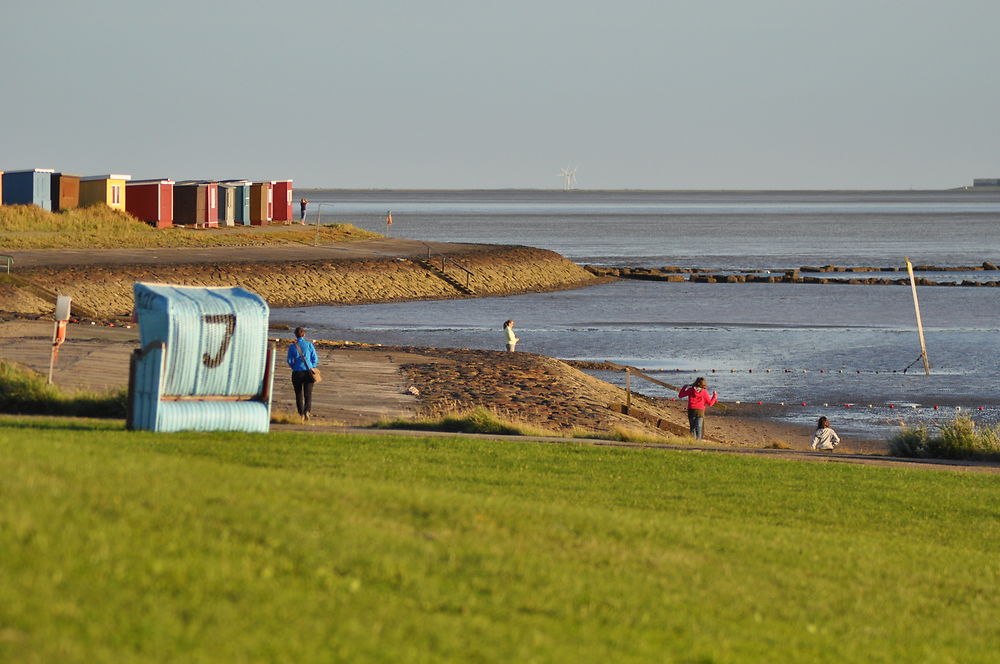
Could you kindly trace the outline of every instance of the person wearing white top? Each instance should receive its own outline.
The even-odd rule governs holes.
[[[520,340],[514,335],[513,328],[515,321],[511,320],[505,321],[503,326],[506,336],[507,352],[514,352],[516,344]]]
[[[818,421],[817,428],[811,443],[812,449],[832,451],[840,443],[840,439],[836,432],[829,426],[829,420],[825,417],[820,417]]]

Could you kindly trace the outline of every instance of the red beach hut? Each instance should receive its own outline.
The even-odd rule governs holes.
[[[293,193],[292,180],[281,180],[273,182],[273,203],[272,220],[276,222],[290,223],[293,219]]]
[[[127,182],[126,211],[138,219],[159,228],[173,226],[174,208],[174,181],[167,179],[153,179]]]

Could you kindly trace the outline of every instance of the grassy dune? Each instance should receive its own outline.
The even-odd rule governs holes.
[[[1000,623],[996,594],[1000,577],[1000,478],[993,476],[794,462],[723,455],[474,440],[360,436],[127,433],[108,423],[1,418],[0,434],[0,661],[37,662],[243,661],[724,662],[995,662]]]
[[[35,206],[0,206],[0,247],[7,250],[61,248],[138,248],[236,246],[263,246],[292,243],[327,243],[376,238],[380,235],[345,224],[324,225],[318,231],[313,227],[290,230],[286,226],[201,229],[175,227],[163,229],[156,229],[123,212],[100,205],[54,213]]]

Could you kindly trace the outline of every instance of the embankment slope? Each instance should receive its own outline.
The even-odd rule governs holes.
[[[241,286],[264,297],[272,307],[310,306],[457,298],[470,296],[420,262],[425,257],[411,250],[370,252],[363,256],[338,256],[302,248],[301,252],[283,255],[280,261],[264,260],[238,248],[214,248],[208,258],[183,251],[158,252],[157,261],[129,262],[128,253],[116,252],[114,259],[87,263],[49,261],[17,270],[16,277],[51,291],[71,296],[79,309],[97,317],[110,318],[128,315],[132,308],[132,284],[137,281],[161,282],[195,286]],[[429,262],[439,268],[443,258],[446,273],[477,296],[493,296],[576,288],[604,281],[553,251],[520,246],[457,245],[440,246]],[[52,308],[35,294],[9,285],[0,291],[0,310],[19,314],[36,315],[50,313]]]

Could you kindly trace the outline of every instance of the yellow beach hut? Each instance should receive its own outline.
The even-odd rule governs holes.
[[[131,180],[131,175],[113,174],[82,177],[80,183],[79,205],[83,207],[99,203],[104,203],[114,209],[126,210],[125,182]]]

